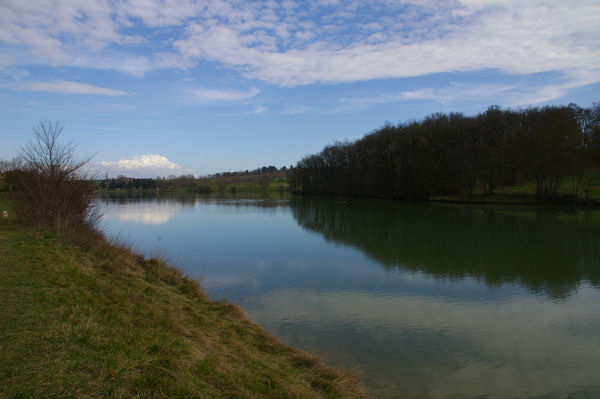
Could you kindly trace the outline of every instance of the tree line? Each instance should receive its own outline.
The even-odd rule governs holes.
[[[590,108],[583,108],[576,105],[534,107],[521,110],[503,109],[494,105],[476,116],[466,116],[461,113],[435,113],[419,121],[409,121],[395,126],[389,123],[355,141],[337,142],[327,146],[319,153],[304,157],[289,173],[291,187],[304,193],[371,196],[410,199],[427,199],[437,195],[462,194],[472,195],[476,190],[490,196],[500,188],[527,181],[535,181],[535,195],[539,200],[556,196],[560,185],[568,176],[572,196],[589,196],[590,183],[586,176],[598,166],[600,159],[600,103],[594,103]]]
[[[98,182],[99,187],[104,190],[143,189],[176,190],[184,189],[195,192],[211,192],[215,186],[218,191],[228,185],[246,183],[266,187],[271,181],[276,180],[286,179],[288,169],[284,166],[279,169],[274,166],[265,166],[250,171],[222,172],[206,176],[196,177],[190,174],[186,175],[150,178],[133,178],[122,175],[112,178],[107,177]]]
[[[115,178],[106,178],[99,182],[99,188],[108,190],[125,189],[160,189],[167,190],[184,188],[189,187],[195,187],[197,184],[197,179],[192,175],[182,175],[177,177],[173,176],[166,178],[157,177],[155,178],[131,178],[121,175]]]

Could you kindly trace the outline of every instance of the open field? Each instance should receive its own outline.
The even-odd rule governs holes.
[[[242,178],[231,178],[233,179],[225,180],[219,184],[212,182],[209,184],[210,192],[217,193],[229,193],[233,192],[238,193],[244,193],[281,192],[289,190],[289,183],[287,179],[273,179],[268,182],[268,184],[262,184],[258,181],[246,180]]]
[[[502,187],[495,190],[493,195],[487,195],[480,189],[474,190],[473,195],[465,194],[446,195],[436,196],[430,199],[433,201],[448,202],[483,203],[531,204],[536,204],[541,202],[535,197],[536,189],[535,182],[531,181],[512,186]],[[587,204],[596,204],[600,203],[600,173],[587,173],[580,180],[578,190],[576,189],[577,185],[577,181],[570,177],[563,178],[557,191],[555,199],[547,199],[543,202],[572,203],[576,202]],[[577,198],[574,196],[577,191]]]

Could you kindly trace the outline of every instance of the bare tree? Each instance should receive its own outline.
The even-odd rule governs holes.
[[[42,175],[54,178],[71,178],[78,177],[81,173],[81,168],[89,162],[92,157],[81,160],[75,159],[75,147],[72,142],[66,143],[62,143],[58,140],[64,129],[63,125],[57,121],[48,121],[44,122],[40,122],[38,126],[33,129],[34,141],[21,148],[22,158],[28,168]]]
[[[91,157],[80,160],[75,157],[75,146],[71,143],[61,143],[60,138],[64,128],[61,122],[41,122],[33,130],[34,140],[21,149],[22,168],[11,174],[11,181],[16,188],[15,199],[18,205],[16,209],[20,219],[28,224],[52,228],[59,235],[65,237],[75,237],[84,229],[92,230],[99,220],[99,214],[94,206],[94,186],[84,173],[83,167],[90,161]]]

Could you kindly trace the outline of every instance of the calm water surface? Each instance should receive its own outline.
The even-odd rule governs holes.
[[[276,198],[157,197],[104,198],[104,230],[148,254],[164,254],[188,274],[202,279],[202,285],[213,299],[224,299],[242,306],[254,322],[293,346],[318,354],[328,363],[357,371],[373,396],[384,398],[482,398],[600,398],[600,213],[549,209],[496,207],[468,207],[358,199]]]

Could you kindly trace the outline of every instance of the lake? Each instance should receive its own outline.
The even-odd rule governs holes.
[[[319,355],[326,363],[357,372],[372,396],[380,398],[524,398],[600,398],[600,211],[578,211],[548,208],[485,206],[466,206],[359,199],[294,197],[248,198],[239,197],[141,195],[102,198],[103,230],[148,255],[163,255],[188,275],[198,278],[212,299],[223,299],[242,306],[251,319],[273,335],[297,348]]]

